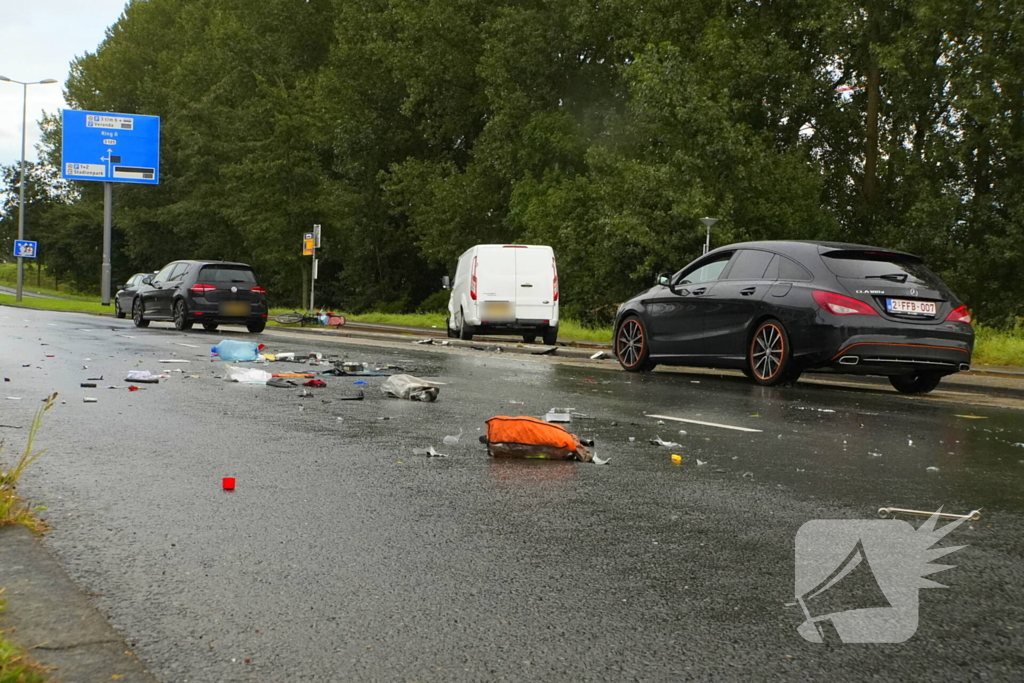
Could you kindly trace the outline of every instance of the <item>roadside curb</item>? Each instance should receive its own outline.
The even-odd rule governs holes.
[[[54,667],[53,678],[63,683],[120,680],[126,683],[158,683],[158,679],[148,672],[121,637],[32,532],[21,525],[0,527],[0,587],[5,588],[6,609],[0,615],[0,628],[9,632],[6,637],[24,647],[31,657],[44,667]]]

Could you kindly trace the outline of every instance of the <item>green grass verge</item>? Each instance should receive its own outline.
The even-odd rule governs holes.
[[[94,300],[98,297],[93,294],[85,293],[72,290],[65,286],[58,288],[54,279],[48,275],[45,269],[38,277],[33,263],[25,267],[23,287],[23,291],[50,295],[79,300]],[[0,267],[0,286],[15,288],[17,281],[17,267],[15,263],[2,263]]]
[[[975,326],[976,339],[974,352],[972,356],[972,364],[977,365],[1016,366],[1024,366],[1024,327],[1018,327],[1012,330],[1003,331],[990,328],[984,325],[979,324]]]
[[[0,304],[8,304],[37,309],[65,311],[77,311],[112,314],[114,309],[113,305],[103,306],[96,300],[65,300],[33,298],[25,296],[20,304],[16,302],[16,296],[0,293]]]

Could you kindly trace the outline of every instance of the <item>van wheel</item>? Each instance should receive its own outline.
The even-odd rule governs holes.
[[[533,334],[524,334],[522,338],[523,338],[524,343],[531,344],[536,342],[537,335]]]
[[[558,328],[557,326],[553,327],[549,327],[544,333],[543,338],[544,345],[553,346],[557,344]]]
[[[937,387],[941,380],[942,376],[935,373],[917,372],[911,375],[895,375],[889,377],[890,382],[895,389],[901,393],[913,395],[929,393]]]
[[[456,338],[457,334],[451,327],[451,322],[450,318],[446,318],[445,324],[446,328],[447,338]]]
[[[463,340],[472,341],[475,331],[473,327],[465,324],[464,312],[460,309],[460,313],[458,319],[459,338]]]

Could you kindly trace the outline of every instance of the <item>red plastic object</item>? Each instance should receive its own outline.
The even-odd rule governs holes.
[[[130,392],[139,390],[139,387],[134,385],[130,385],[128,388],[128,389]]]
[[[236,482],[235,478],[231,477],[223,477],[222,484],[223,490],[227,491],[231,491],[235,490],[235,486]]]
[[[318,388],[326,387],[328,385],[324,381],[317,379],[313,379],[303,383],[303,386]]]

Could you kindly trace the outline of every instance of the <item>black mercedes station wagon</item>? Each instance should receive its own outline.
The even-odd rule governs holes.
[[[174,261],[154,275],[145,277],[137,289],[131,307],[133,321],[137,327],[147,327],[152,320],[171,320],[178,330],[189,330],[197,321],[208,331],[216,330],[219,324],[244,324],[251,333],[262,332],[266,325],[268,310],[266,291],[259,283],[251,267],[242,263],[211,261]]]
[[[655,286],[621,305],[616,318],[614,339],[617,358],[626,371],[649,371],[659,364],[738,368],[757,383],[769,385],[795,381],[803,371],[826,368],[840,372],[888,376],[896,390],[912,395],[932,391],[943,376],[969,369],[974,338],[970,311],[917,256],[897,251],[855,244],[803,241],[766,241],[734,244],[713,250],[676,273],[660,275]]]

